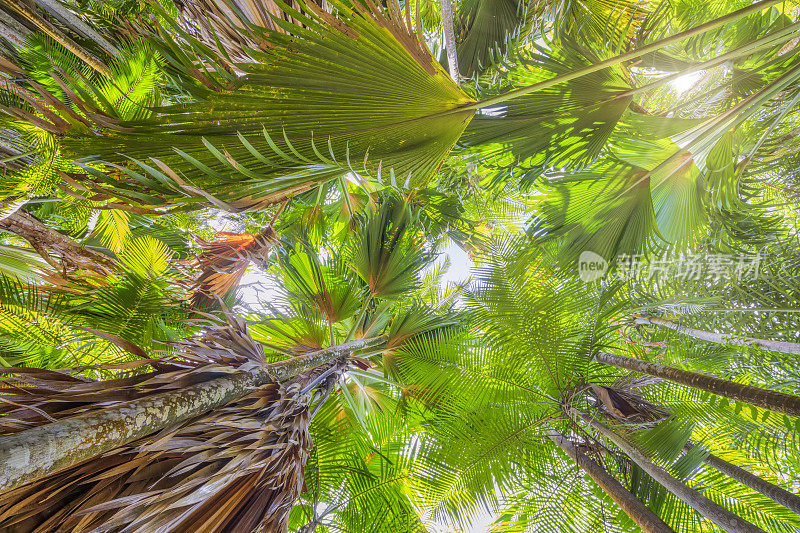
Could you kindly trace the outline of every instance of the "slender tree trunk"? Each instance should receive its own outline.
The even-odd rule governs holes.
[[[720,472],[787,508],[800,516],[800,496],[792,493],[758,476],[713,454],[709,454],[704,462]],[[693,444],[687,443],[687,449],[691,448]]]
[[[74,465],[117,447],[198,416],[249,394],[259,387],[275,380],[284,381],[327,362],[349,354],[356,350],[380,344],[385,337],[366,340],[357,340],[248,371],[240,371],[180,390],[166,392],[132,401],[97,412],[91,412],[33,428],[0,439],[0,492],[11,489]]]
[[[25,43],[25,40],[30,33],[30,30],[18,22],[0,8],[0,36],[4,38],[17,47],[23,47]]]
[[[619,481],[612,476],[601,466],[586,455],[582,453],[564,436],[556,432],[549,432],[547,436],[584,470],[605,493],[646,533],[675,533],[672,529],[648,507],[627,490]]]
[[[796,354],[800,355],[800,343],[784,341],[779,341],[723,334],[692,328],[664,319],[656,317],[643,317],[637,316],[636,319],[644,323],[665,327],[686,335],[702,340],[720,344],[726,344],[742,346],[755,346],[767,350],[791,354]]]
[[[689,487],[653,463],[639,450],[607,426],[584,414],[571,410],[571,416],[580,418],[616,445],[635,463],[644,471],[676,497],[699,513],[704,517],[730,533],[765,533],[762,529],[743,519]]]
[[[456,84],[460,84],[460,77],[456,46],[456,40],[454,28],[454,20],[451,0],[440,0],[441,12],[445,45],[450,75]]]
[[[654,376],[736,400],[791,416],[800,417],[800,397],[795,396],[771,390],[754,387],[694,372],[686,371],[653,363],[643,361],[633,358],[600,352],[594,357],[598,362]]]

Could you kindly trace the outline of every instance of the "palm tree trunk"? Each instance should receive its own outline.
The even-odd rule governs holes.
[[[250,394],[259,387],[275,380],[282,381],[363,348],[374,346],[385,341],[384,336],[367,340],[357,340],[248,371],[239,371],[179,390],[157,394],[98,411],[94,411],[26,430],[0,439],[0,493],[77,464],[105,452],[158,431],[169,428]]]
[[[760,407],[792,416],[800,417],[800,397],[762,388],[754,387],[698,373],[665,366],[636,359],[602,352],[598,352],[594,357],[598,362],[661,378],[687,386],[702,390]]]
[[[787,508],[800,516],[800,496],[792,493],[760,477],[713,454],[709,454],[704,462],[722,473]],[[689,449],[691,444],[686,444]]]
[[[451,0],[440,0],[441,12],[446,53],[447,55],[450,76],[456,84],[460,84],[460,76],[457,55],[452,6]]]
[[[627,490],[619,481],[612,476],[601,466],[586,455],[582,453],[564,436],[556,432],[549,432],[547,436],[583,469],[602,490],[646,533],[675,533],[672,529],[648,507]]]
[[[627,441],[608,427],[594,419],[573,409],[570,413],[571,416],[580,418],[616,445],[637,465],[672,494],[706,518],[726,531],[733,533],[765,533],[762,529],[743,519],[684,484],[664,470],[653,463],[641,452]]]
[[[637,322],[661,326],[698,339],[719,344],[726,344],[742,346],[755,346],[767,350],[791,354],[796,354],[800,355],[800,343],[762,339],[747,337],[738,337],[734,335],[728,335],[687,327],[668,320],[656,317],[644,317],[636,316]]]
[[[119,52],[117,48],[69,9],[59,2],[55,0],[36,0],[37,5],[55,17],[72,30],[95,43],[106,51],[109,55],[119,57]]]
[[[24,47],[27,36],[31,33],[30,30],[18,22],[0,7],[0,37],[1,37],[7,40],[16,47]]]

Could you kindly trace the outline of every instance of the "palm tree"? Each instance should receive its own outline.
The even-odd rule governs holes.
[[[688,386],[697,388],[747,403],[793,416],[800,416],[800,397],[762,388],[753,387],[701,374],[664,366],[655,363],[642,361],[629,357],[600,352],[595,355],[595,360],[601,363],[655,376]]]
[[[555,527],[559,524],[582,524],[589,531],[591,522],[582,522],[581,510],[598,513],[603,497],[584,490],[578,510],[556,518],[544,510],[550,488],[543,480],[559,471],[558,486],[572,483],[568,468],[557,466],[561,458],[543,445],[548,439],[571,450],[580,449],[604,461],[605,478],[619,476],[629,495],[622,494],[604,480],[597,485],[641,527],[659,527],[636,505],[638,501],[674,529],[698,527],[691,525],[699,516],[731,531],[760,531],[794,527],[792,514],[775,503],[760,500],[757,510],[745,502],[753,500],[729,483],[733,480],[705,477],[700,485],[692,481],[702,456],[695,452],[684,461],[677,457],[691,433],[664,421],[670,413],[617,391],[612,382],[624,374],[590,356],[601,346],[639,348],[616,339],[616,318],[625,308],[613,300],[614,288],[599,291],[576,280],[562,278],[535,249],[523,253],[512,240],[483,270],[469,307],[482,338],[478,346],[469,337],[453,338],[436,351],[410,349],[402,368],[405,380],[423,391],[423,400],[437,415],[425,434],[427,445],[421,453],[421,469],[431,486],[424,500],[433,512],[448,514],[466,521],[480,501],[499,510],[498,529]],[[676,414],[712,409],[718,428],[748,423],[732,411],[718,410],[692,399],[683,400],[678,390],[653,384],[645,387],[661,399],[671,398],[668,409]],[[612,416],[613,426],[597,421],[596,406]],[[587,462],[581,454],[567,453],[581,464]],[[509,456],[516,457],[511,467],[501,458]],[[613,527],[625,527],[626,519],[620,518]]]
[[[24,529],[47,519],[59,520],[78,512],[69,493],[34,512],[17,513],[15,503],[60,481],[82,476],[83,468],[106,469],[102,457],[115,456],[124,461],[130,450],[147,450],[166,431],[179,427],[185,437],[175,436],[167,442],[193,442],[190,435],[209,427],[225,427],[230,416],[243,420],[252,415],[254,425],[265,415],[264,439],[292,443],[296,432],[303,443],[298,452],[292,444],[281,457],[273,456],[274,446],[258,447],[249,460],[244,453],[228,467],[231,475],[218,474],[205,480],[219,491],[239,491],[239,505],[246,506],[252,496],[276,503],[262,507],[262,514],[241,516],[231,509],[229,519],[206,513],[213,501],[198,502],[179,522],[188,524],[201,518],[218,528],[230,523],[272,531],[286,526],[292,504],[298,496],[309,443],[307,436],[309,394],[321,390],[328,394],[347,368],[347,358],[357,350],[374,349],[368,355],[398,348],[419,334],[447,324],[420,309],[398,314],[387,303],[408,290],[425,261],[403,219],[402,204],[388,200],[374,217],[364,222],[362,240],[337,261],[347,261],[362,281],[365,291],[349,288],[342,277],[326,267],[324,274],[318,258],[301,250],[283,260],[287,286],[295,301],[305,306],[301,320],[313,325],[312,307],[329,322],[331,344],[343,337],[343,343],[317,349],[301,336],[302,330],[259,330],[259,335],[270,347],[298,356],[267,365],[263,344],[253,340],[244,321],[228,315],[226,323],[211,324],[201,338],[172,342],[178,358],[159,362],[129,341],[95,329],[90,331],[144,357],[122,367],[133,373],[120,378],[89,383],[55,370],[46,374],[36,371],[37,389],[24,386],[31,371],[23,367],[8,370],[16,376],[4,389],[10,409],[4,419],[8,436],[2,439],[4,506],[8,522]],[[103,491],[103,484],[95,487],[99,492],[86,501],[84,510],[134,493],[140,485],[126,480],[134,472],[117,470],[120,490]],[[242,460],[274,464],[275,472],[264,471],[244,485],[235,468]],[[93,509],[94,517],[76,528],[91,523],[113,524],[141,508],[133,504],[109,515]],[[179,502],[181,492],[199,489],[192,482],[179,490],[180,484],[164,487],[162,502]],[[140,519],[154,527],[175,520],[176,516],[148,513]],[[204,283],[213,258],[206,244],[198,280],[193,286]],[[153,452],[153,475],[161,476],[165,459],[160,452]],[[230,235],[214,246],[216,252],[226,252]],[[228,462],[222,457],[205,465],[208,470]],[[236,448],[236,435],[222,432],[219,439],[231,438],[230,446]],[[71,383],[73,387],[43,386],[48,379],[53,383]],[[352,322],[344,332],[334,332],[343,320]],[[295,258],[304,261],[312,270],[298,270]],[[143,373],[135,371],[150,364],[157,372]],[[83,398],[81,408],[76,409],[70,398]],[[230,264],[223,262],[213,270],[220,274]],[[256,489],[266,483],[275,496]],[[349,303],[343,308],[335,302],[344,296]],[[266,243],[274,243],[274,233],[266,232]],[[174,458],[187,453],[173,448]],[[238,265],[229,275],[240,277]],[[236,259],[245,262],[248,256],[240,254]],[[308,283],[325,280],[320,287]],[[268,402],[259,408],[261,396]],[[70,440],[58,437],[69,432]],[[379,334],[388,327],[388,337]],[[53,448],[53,438],[62,444]],[[220,255],[230,261],[230,253]],[[19,461],[24,454],[31,460]]]
[[[516,87],[477,103],[451,82],[429,54],[421,38],[422,27],[413,28],[410,15],[395,7],[385,9],[367,5],[356,11],[341,5],[336,7],[337,24],[329,14],[309,2],[305,14],[287,8],[283,32],[261,28],[241,13],[216,30],[242,34],[258,45],[242,56],[241,43],[193,37],[168,12],[155,13],[163,23],[158,30],[144,26],[137,29],[147,40],[118,45],[119,56],[95,68],[98,77],[88,88],[67,54],[55,46],[45,51],[64,73],[44,79],[16,64],[24,64],[24,51],[8,51],[19,58],[4,68],[14,80],[8,95],[15,103],[12,114],[41,129],[45,137],[58,139],[58,152],[36,155],[37,161],[66,161],[59,179],[70,195],[87,198],[85,190],[144,208],[211,205],[232,211],[258,210],[358,169],[365,178],[417,187],[428,183],[478,109],[508,104],[505,116],[497,120],[479,116],[464,139],[472,147],[514,146],[525,158],[532,148],[519,146],[520,125],[551,130],[539,110],[539,94],[572,94],[570,83],[728,24],[770,5],[765,1],[636,49],[587,66],[581,61],[548,81],[522,76]],[[737,52],[742,56],[764,48],[778,50],[792,35],[783,28],[768,38],[757,40]],[[147,107],[158,98],[157,87],[177,81],[180,103],[162,107],[156,115]],[[631,99],[615,93],[611,96],[593,94],[593,106],[620,114]],[[757,93],[765,102],[788,83],[782,78]],[[108,171],[82,164],[70,166],[69,159],[105,161]],[[64,47],[94,65],[95,60],[60,38]],[[349,62],[354,53],[373,58],[372,62]],[[308,70],[326,71],[325,79],[304,76]],[[608,132],[606,126],[592,142],[600,146]],[[342,113],[319,114],[321,104]],[[583,112],[569,103],[565,115]],[[38,119],[25,110],[30,105],[43,117]],[[101,136],[87,144],[87,130]],[[18,187],[25,187],[27,172],[21,173]],[[199,57],[205,71],[197,68],[194,57]],[[299,38],[286,35],[293,30],[303,35]],[[30,153],[15,148],[15,157]],[[86,110],[80,116],[70,107]],[[55,96],[45,89],[54,85]],[[356,96],[351,88],[362,87]]]
[[[464,522],[482,506],[499,511],[496,530],[706,530],[705,518],[730,529],[790,531],[798,521],[776,502],[699,468],[702,452],[681,452],[690,437],[715,450],[741,448],[727,469],[799,471],[789,452],[797,421],[798,405],[791,381],[772,391],[767,355],[695,357],[675,338],[617,334],[631,312],[650,317],[657,297],[624,298],[619,286],[580,284],[563,267],[587,249],[607,258],[656,250],[753,251],[790,242],[797,173],[788,154],[797,143],[797,25],[793,6],[766,0],[747,6],[602,2],[463,0],[448,14],[448,2],[299,2],[195,0],[177,3],[0,0],[0,164],[0,273],[21,277],[0,279],[0,358],[7,374],[2,392],[0,525],[17,530],[102,530],[423,531],[429,519]],[[734,307],[769,301],[792,306],[796,275],[786,271],[753,287],[698,283]],[[449,237],[480,263],[478,283],[462,298],[464,286],[438,287],[440,270],[424,270]],[[237,288],[254,265],[266,270],[273,294],[256,308],[237,299]],[[632,370],[665,377],[690,387],[650,379],[640,400],[615,385]],[[516,230],[523,215],[536,246],[511,238],[508,253],[492,251],[489,237]],[[225,216],[239,226],[234,234],[208,231]],[[728,327],[758,341],[768,326]],[[684,97],[672,88],[694,74],[702,77]],[[450,77],[436,57],[444,34]],[[623,290],[647,292],[653,287],[628,283]],[[672,356],[671,367],[649,362]],[[594,481],[574,476],[576,465]],[[790,245],[776,257],[795,257]],[[687,428],[664,437],[678,422]]]
[[[575,445],[562,435],[556,433],[547,436],[568,455],[601,487],[603,491],[609,495],[620,508],[646,532],[669,532],[674,531],[668,526],[645,505],[640,501],[603,468],[577,449]]]

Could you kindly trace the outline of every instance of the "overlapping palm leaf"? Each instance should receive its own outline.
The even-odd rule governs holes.
[[[55,74],[59,87],[67,86],[78,111],[44,93],[56,107],[55,114],[40,105],[34,107],[44,115],[45,128],[67,134],[60,145],[65,158],[95,162],[95,166],[83,168],[102,192],[142,204],[167,205],[176,201],[209,203],[231,210],[256,209],[353,170],[409,186],[424,184],[433,175],[473,114],[458,108],[472,101],[452,83],[421,42],[408,18],[393,4],[386,8],[360,3],[355,8],[337,4],[338,18],[307,5],[307,15],[283,6],[296,22],[276,21],[282,32],[255,27],[250,29],[269,44],[267,52],[252,51],[252,63],[233,63],[225,58],[225,50],[213,50],[175,25],[149,37],[168,64],[167,72],[174,72],[186,84],[189,77],[199,78],[209,86],[195,92],[194,101],[157,108],[154,118],[136,121],[126,120],[118,106],[94,105],[72,76]],[[194,65],[194,56],[178,50],[197,52],[211,71],[203,75]],[[86,129],[104,134],[87,142]],[[231,76],[232,69],[245,72],[243,76]]]
[[[494,58],[502,57],[507,48],[508,41],[513,40],[525,20],[526,6],[515,0],[468,0],[459,3],[456,18],[457,22],[456,29],[459,72],[466,77],[478,74],[492,63]]]
[[[471,122],[462,140],[464,145],[474,147],[501,168],[519,167],[528,171],[556,167],[580,168],[597,157],[625,111],[633,100],[626,92],[631,87],[619,68],[612,67],[556,86],[520,96],[496,107],[487,108]],[[508,74],[510,87],[530,85],[567,73],[599,60],[592,50],[582,46],[572,38],[564,35],[559,49],[520,55],[517,67]],[[538,173],[532,173],[531,177],[523,178],[522,185],[529,186]]]

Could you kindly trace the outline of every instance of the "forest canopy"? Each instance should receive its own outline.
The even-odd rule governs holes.
[[[792,0],[535,0],[0,0],[0,532],[516,533],[532,532],[800,532],[800,4]]]

